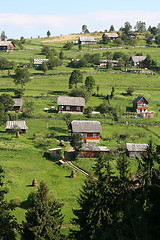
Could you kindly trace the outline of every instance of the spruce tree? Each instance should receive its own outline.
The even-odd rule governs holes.
[[[3,188],[4,182],[3,184],[4,172],[1,166],[0,167],[0,239],[3,240],[15,240],[16,238],[16,231],[18,227],[16,220],[11,214],[11,212],[8,206],[8,204],[5,199],[5,191]]]
[[[32,200],[30,207],[27,212],[25,217],[27,221],[22,223],[22,230],[21,235],[23,240],[46,240],[44,239],[53,240],[59,240],[64,239],[64,237],[60,232],[61,226],[63,221],[63,217],[61,213],[61,206],[56,201],[51,199],[49,195],[49,190],[47,186],[44,182],[45,181],[41,181],[40,186],[37,192]]]

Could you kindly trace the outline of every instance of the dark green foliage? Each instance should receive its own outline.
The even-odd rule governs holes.
[[[83,145],[83,137],[81,133],[74,133],[71,138],[70,145],[74,148],[75,152],[75,158],[77,158],[77,157],[80,152]]]
[[[44,73],[45,75],[45,73],[48,69],[46,61],[43,61],[41,65],[41,69]]]
[[[8,94],[3,94],[1,95],[0,96],[0,103],[2,103],[4,107],[5,112],[6,112],[13,109],[14,101],[10,95]]]
[[[115,26],[111,25],[109,31],[110,32],[111,32],[115,31],[114,27]]]
[[[24,87],[27,82],[31,81],[30,76],[28,69],[24,68],[22,68],[18,67],[15,71],[14,82],[16,85],[19,84],[20,84],[22,88]]]
[[[4,172],[1,166],[0,167],[0,239],[3,240],[14,240],[16,239],[15,235],[16,235],[17,224],[16,219],[12,216],[9,208],[7,203],[5,199],[5,192],[3,188],[3,184]]]
[[[89,31],[87,27],[88,26],[84,24],[83,26],[82,24],[82,32],[85,33],[89,33]]]
[[[105,44],[109,43],[110,41],[109,37],[108,36],[104,34],[102,38],[102,43]]]
[[[158,34],[155,38],[155,40],[156,44],[160,45],[160,34]]]
[[[74,84],[76,89],[77,88],[77,84],[80,83],[84,82],[83,81],[83,77],[82,73],[78,70],[74,70],[71,74],[69,80],[69,89],[73,89],[72,88]]]
[[[24,94],[24,89],[15,89],[14,92],[15,98],[21,98]]]
[[[26,222],[22,222],[22,228],[21,235],[23,240],[39,240],[37,239],[46,240],[44,239],[53,240],[59,240],[64,239],[64,237],[60,232],[61,226],[63,221],[63,217],[62,217],[60,204],[59,204],[49,196],[49,190],[44,181],[41,181],[40,186],[38,189],[37,193],[30,198],[30,206],[26,214]]]
[[[5,111],[5,107],[4,107],[3,103],[0,102],[0,124],[2,124],[6,123],[7,120],[9,120],[8,115]]]
[[[69,113],[66,114],[65,113],[63,118],[67,126],[68,130],[72,129],[71,128],[71,121],[73,120],[73,116]]]
[[[2,57],[0,57],[0,70],[10,69],[13,68],[13,64],[14,66],[13,62],[8,61],[6,58]]]
[[[135,31],[142,33],[146,31],[146,23],[141,21],[137,21],[137,22],[134,28],[135,28]]]
[[[77,68],[84,67],[87,65],[87,61],[83,58],[82,59],[76,60],[76,59],[71,61],[69,64],[69,67]]]
[[[34,103],[35,102],[26,100],[23,106],[23,111],[24,109],[23,114],[23,116],[26,117],[32,117],[32,115],[34,111],[35,108]]]
[[[5,31],[2,31],[1,34],[1,41],[5,41],[7,37],[5,34]]]
[[[69,42],[68,42],[62,47],[68,50],[71,50],[73,47],[73,43]]]
[[[48,29],[47,33],[47,37],[50,37],[51,33]]]
[[[46,45],[42,46],[41,52],[47,54],[48,54],[50,50],[50,46]]]
[[[134,88],[131,86],[126,89],[127,95],[133,96],[132,95],[134,91]]]
[[[91,118],[92,116],[92,112],[93,108],[89,106],[88,107],[84,109],[84,114],[85,114],[87,118]]]
[[[83,58],[88,62],[88,63],[98,65],[100,64],[100,54],[99,53],[93,54],[86,53],[86,55],[85,53]]]
[[[129,34],[132,28],[131,24],[129,22],[125,22],[124,27],[122,30],[127,36],[128,32]]]
[[[85,85],[88,91],[92,92],[93,89],[95,85],[95,78],[94,80],[93,76],[87,76],[85,81]]]
[[[75,88],[71,90],[70,95],[70,96],[77,97],[83,97],[85,100],[87,102],[91,96],[91,94],[85,87],[81,87],[79,88]]]

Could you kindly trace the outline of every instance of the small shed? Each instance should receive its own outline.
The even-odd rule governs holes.
[[[147,155],[147,150],[148,144],[144,144],[132,143],[126,143],[126,154],[130,157],[141,157],[143,155]]]
[[[94,121],[78,120],[73,120],[71,123],[71,130],[72,134],[77,133],[81,133],[83,136],[84,143],[91,142],[99,143],[100,141],[100,133],[102,132],[101,123],[98,121]]]
[[[0,41],[0,51],[11,51],[15,49],[15,46],[13,42],[11,41]]]
[[[50,153],[50,156],[53,158],[51,159],[56,158],[61,158],[62,157],[62,153],[61,152],[62,148],[51,148],[53,149],[49,149]]]
[[[6,124],[5,128],[7,132],[10,132],[15,126],[19,128],[20,130],[20,132],[25,133],[26,133],[26,131],[28,128],[26,125],[25,121],[7,121]]]
[[[106,36],[112,41],[118,38],[118,34],[113,32],[106,32],[108,33],[104,33],[102,36],[102,39],[105,35]]]
[[[85,103],[85,99],[82,97],[73,97],[63,96],[59,96],[57,100],[58,110],[59,113],[64,113],[83,114]]]
[[[15,102],[13,106],[13,111],[18,112],[22,112],[22,99],[20,98],[13,98],[14,102]]]
[[[81,153],[79,155],[80,158],[96,158],[100,156],[100,154],[104,153],[107,154],[109,153],[109,149],[105,146],[98,146],[90,144],[84,144],[81,150]]]

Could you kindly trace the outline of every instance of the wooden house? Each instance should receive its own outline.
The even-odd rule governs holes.
[[[104,33],[102,36],[102,39],[105,35],[106,36],[111,40],[109,41],[112,41],[118,38],[118,34],[113,32],[106,32],[108,33]]]
[[[148,102],[145,97],[141,96],[138,96],[132,101],[133,105],[133,109],[138,113],[144,113],[148,112]]]
[[[22,99],[20,98],[13,98],[14,102],[15,102],[13,106],[13,111],[18,112],[22,112]]]
[[[96,158],[100,156],[100,154],[107,154],[109,153],[109,149],[105,146],[98,146],[90,144],[84,144],[81,150],[81,153],[79,155],[80,158]]]
[[[62,157],[62,153],[61,152],[62,148],[51,148],[53,149],[49,149],[50,153],[50,156],[53,158],[61,158]]]
[[[126,154],[131,157],[141,157],[143,155],[147,155],[147,150],[148,144],[144,144],[130,143],[126,143]]]
[[[79,37],[78,42],[78,44],[96,44],[96,42],[94,38],[95,37]]]
[[[57,102],[58,108],[58,112],[61,113],[66,113],[79,114],[83,114],[85,103],[85,99],[82,97],[73,97],[59,96]]]
[[[0,51],[11,51],[15,49],[15,46],[13,42],[11,41],[0,41]]]
[[[7,132],[9,132],[15,127],[16,127],[21,131],[19,132],[26,133],[26,131],[28,128],[26,125],[25,121],[7,121],[6,124],[5,128]]]
[[[101,123],[99,121],[95,121],[77,120],[73,120],[71,123],[71,130],[72,134],[77,133],[81,133],[83,135],[83,139],[84,143],[92,142],[99,143],[100,141],[100,133],[102,132]]]
[[[33,64],[33,68],[40,68],[43,62],[46,61],[46,62],[50,59],[34,59]]]
[[[131,64],[132,66],[137,67],[145,67],[144,61],[146,58],[146,56],[133,56],[130,58]]]

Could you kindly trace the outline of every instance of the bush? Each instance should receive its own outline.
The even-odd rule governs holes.
[[[76,88],[72,89],[71,93],[70,91],[70,96],[77,97],[83,97],[87,103],[87,101],[88,101],[91,95],[92,94],[88,91],[87,90],[85,87],[80,87],[82,88]]]
[[[9,205],[11,209],[13,209],[20,206],[21,202],[22,202],[20,197],[16,197],[12,199],[11,198]]]

